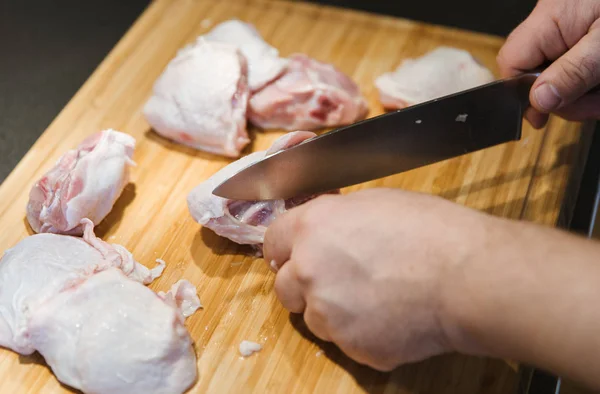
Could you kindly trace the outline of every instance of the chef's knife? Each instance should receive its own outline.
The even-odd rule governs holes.
[[[529,90],[539,74],[537,71],[494,82],[362,121],[312,138],[298,145],[274,154],[241,170],[217,187],[212,193],[218,196],[239,200],[260,200],[283,199],[320,193],[388,176],[521,138],[523,112],[529,104]]]

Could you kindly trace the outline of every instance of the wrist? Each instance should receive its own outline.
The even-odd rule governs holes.
[[[457,260],[447,265],[441,283],[440,320],[447,343],[452,351],[479,356],[490,356],[490,349],[486,346],[488,333],[485,320],[491,314],[497,314],[494,310],[494,292],[501,287],[501,272],[515,260],[507,259],[503,256],[505,248],[511,248],[511,253],[517,253],[519,247],[513,238],[518,238],[518,223],[481,214],[466,225],[462,241],[468,246]]]

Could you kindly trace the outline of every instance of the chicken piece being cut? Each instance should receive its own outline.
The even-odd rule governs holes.
[[[280,150],[287,149],[315,136],[313,132],[297,131],[286,134],[275,141],[269,150],[265,151],[255,152],[230,164],[193,189],[187,197],[188,207],[193,218],[202,225],[212,230],[220,236],[225,237],[239,244],[246,244],[255,246],[260,253],[261,249],[267,227],[275,218],[290,209],[318,196],[283,200],[255,201],[242,201],[225,199],[212,194],[213,189],[241,169],[263,158]]]
[[[290,57],[288,66],[283,75],[257,92],[250,98],[248,115],[251,122],[255,125],[264,129],[279,128],[290,130],[313,130],[325,127],[330,127],[346,125],[364,119],[368,112],[367,104],[358,87],[352,80],[330,64],[324,64],[301,54],[295,54]]]
[[[424,102],[488,83],[494,80],[493,74],[473,58],[469,52],[451,47],[439,47],[419,58],[404,60],[394,72],[385,73],[376,79],[375,84],[380,94],[380,101],[386,109],[401,109],[408,106]]]
[[[132,160],[136,140],[129,135],[109,129],[95,134],[84,140],[78,147],[65,153],[58,161],[31,189],[27,209],[27,219],[34,231],[40,233],[52,233],[82,235],[81,219],[88,218],[96,225],[108,215],[129,180],[129,167],[135,164]]]
[[[182,49],[168,65],[153,87],[153,94],[143,108],[144,116],[157,133],[173,141],[201,150],[230,157],[238,157],[241,151],[249,142],[246,126],[246,116],[249,93],[247,82],[247,63],[240,51],[234,45],[207,41],[201,36],[196,42]]]
[[[237,46],[246,59],[248,64],[248,84],[251,91],[256,91],[279,76],[284,70],[287,64],[287,60],[279,57],[279,51],[264,41],[260,34],[253,25],[234,19],[222,23],[214,27],[210,32],[203,36],[206,40],[227,43]]]
[[[83,238],[52,234],[37,234],[24,239],[6,252],[0,261],[0,345],[25,355],[39,351],[60,381],[85,392],[98,393],[181,393],[193,383],[196,377],[196,361],[189,336],[183,324],[185,313],[192,313],[200,303],[189,282],[181,281],[166,294],[159,296],[140,283],[149,283],[160,274],[165,266],[159,266],[151,270],[136,262],[124,246],[107,244],[94,236],[92,221],[84,220],[85,232]]]

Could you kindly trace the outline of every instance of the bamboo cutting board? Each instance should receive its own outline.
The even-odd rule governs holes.
[[[417,56],[442,44],[467,49],[496,73],[495,56],[503,41],[499,38],[362,13],[295,2],[256,0],[156,0],[124,37],[0,187],[0,251],[9,248],[28,235],[24,211],[30,186],[67,150],[74,147],[87,135],[111,127],[131,134],[138,140],[133,178],[111,214],[96,230],[105,240],[125,245],[141,263],[153,266],[157,257],[167,261],[166,273],[150,287],[162,291],[182,277],[195,284],[205,308],[188,319],[187,325],[195,342],[198,358],[199,379],[192,393],[292,392],[479,393],[508,393],[517,385],[516,366],[504,361],[449,355],[397,369],[392,373],[380,373],[352,362],[331,345],[322,343],[309,334],[301,320],[284,311],[272,292],[274,278],[262,260],[243,255],[244,249],[199,227],[188,214],[185,195],[194,187],[228,163],[226,159],[175,145],[154,134],[140,112],[150,93],[152,84],[178,49],[219,22],[235,17],[251,22],[285,56],[298,51],[324,61],[333,63],[359,83],[370,104],[370,117],[382,113],[373,83],[375,77],[396,67],[403,58]],[[344,192],[375,186],[388,186],[437,194],[461,204],[501,216],[554,225],[567,196],[571,176],[578,167],[587,141],[580,125],[553,118],[545,130],[534,130],[525,125],[523,140],[358,186]],[[10,351],[0,350],[0,393],[57,393],[69,390],[57,382],[39,356],[21,357]],[[249,151],[266,149],[282,132],[250,130],[254,140]],[[241,359],[236,348],[243,339],[263,343],[263,351],[247,359]]]

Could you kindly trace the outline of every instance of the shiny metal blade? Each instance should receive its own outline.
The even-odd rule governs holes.
[[[313,138],[301,144],[268,157],[243,169],[216,188],[212,194],[230,199],[245,200],[260,200],[283,199],[320,193],[388,176],[521,138],[522,114],[528,103],[528,93],[537,75],[532,73],[496,82],[369,119]]]

